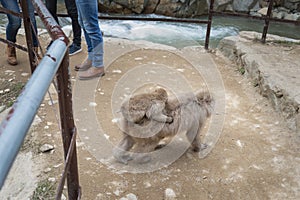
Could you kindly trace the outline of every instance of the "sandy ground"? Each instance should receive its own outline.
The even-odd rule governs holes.
[[[75,117],[79,135],[77,144],[80,179],[80,184],[82,188],[82,199],[187,199],[300,199],[300,164],[299,149],[300,139],[286,125],[265,99],[258,94],[254,85],[238,72],[236,66],[220,56],[211,53],[207,55],[220,73],[224,85],[225,99],[221,99],[225,105],[224,112],[215,111],[215,116],[220,115],[224,116],[220,136],[210,153],[200,160],[199,155],[188,151],[169,165],[151,172],[139,173],[133,173],[116,168],[113,161],[105,162],[96,156],[102,152],[95,152],[88,141],[93,139],[92,135],[87,136],[80,123],[84,122],[88,124],[92,120],[90,114],[83,119],[78,119],[79,114]],[[74,64],[84,59],[86,55],[86,50],[70,59],[72,81],[74,82],[74,108],[76,113],[81,106],[83,110],[87,107],[94,107],[96,119],[103,129],[93,134],[103,134],[111,144],[116,144],[120,138],[120,133],[116,122],[115,107],[120,102],[113,102],[115,89],[127,82],[122,82],[131,69],[140,66],[153,66],[164,65],[183,76],[192,90],[204,87],[206,79],[193,64],[177,54],[177,50],[152,46],[119,54],[121,50],[130,46],[139,45],[115,40],[106,39],[106,50],[109,55],[106,59],[115,58],[108,62],[106,75],[95,84],[95,88],[89,88],[90,82],[81,82],[76,79],[76,73],[73,69]],[[50,106],[50,97],[46,96],[45,101],[38,114],[43,120],[30,135],[28,143],[32,152],[46,163],[41,169],[38,179],[49,178],[57,184],[62,170],[63,156],[61,139],[57,122],[58,111],[57,104]],[[8,66],[3,56],[0,63],[1,69],[0,78],[8,78],[12,77],[26,81],[27,77],[20,76],[25,72],[29,73],[29,69],[26,54],[18,52],[20,64],[16,66]],[[79,104],[77,97],[86,98],[85,93],[90,89],[94,94],[94,99],[88,106]],[[39,153],[38,148],[46,142],[55,146],[55,150],[48,154]],[[134,90],[146,90],[154,85],[152,80],[150,84],[138,85]],[[57,99],[56,92],[50,92],[53,99]],[[1,55],[4,55],[4,45],[0,43],[1,47]],[[171,80],[175,77],[166,75],[165,80]],[[10,75],[4,71],[11,70],[16,71]],[[156,67],[156,74],[164,73]],[[205,138],[207,132],[203,131],[201,135]],[[209,123],[218,123],[218,121],[210,120]],[[207,68],[205,63],[201,69]],[[139,78],[143,74],[136,74]],[[86,90],[79,90],[80,86]],[[137,82],[128,81],[133,84]],[[128,86],[124,86],[125,91]],[[97,145],[96,140],[93,145]]]

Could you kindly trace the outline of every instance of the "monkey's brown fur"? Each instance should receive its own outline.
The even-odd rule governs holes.
[[[121,107],[121,111],[124,118],[131,122],[136,123],[140,123],[146,118],[155,120],[159,122],[171,122],[172,118],[167,116],[163,114],[163,110],[165,107],[165,103],[167,102],[168,96],[167,92],[164,89],[161,88],[157,89],[153,92],[149,93],[139,94],[132,97],[124,102],[123,103]]]
[[[213,108],[214,101],[211,95],[207,92],[200,91],[195,93],[182,94],[177,98],[170,98],[165,105],[165,109],[162,111],[173,118],[173,123],[164,123],[149,119],[140,123],[138,121],[134,122],[130,121],[124,116],[121,126],[123,133],[123,138],[116,148],[114,149],[113,154],[117,161],[125,164],[132,159],[140,159],[140,162],[147,162],[152,158],[143,155],[143,158],[133,158],[129,151],[139,152],[144,153],[153,151],[161,140],[167,137],[174,137],[177,133],[182,132],[186,133],[187,138],[191,144],[192,149],[197,152],[201,150],[201,145],[199,135],[200,130],[208,117],[210,116]]]

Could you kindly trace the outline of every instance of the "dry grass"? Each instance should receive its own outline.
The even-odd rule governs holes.
[[[21,92],[24,86],[24,83],[20,82],[11,81],[7,80],[1,80],[0,83],[0,106],[3,107],[4,105],[4,109],[5,109],[13,105],[13,103],[14,103]]]

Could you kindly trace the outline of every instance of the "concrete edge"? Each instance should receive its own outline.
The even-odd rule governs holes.
[[[218,51],[224,56],[235,63],[240,67],[244,68],[246,76],[253,81],[253,85],[257,87],[260,94],[268,99],[271,103],[274,109],[283,117],[287,124],[287,126],[298,134],[300,134],[300,105],[299,98],[288,93],[287,90],[280,85],[273,81],[271,77],[264,71],[262,66],[263,62],[255,59],[255,56],[251,56],[253,49],[249,48],[247,44],[251,43],[261,37],[261,33],[251,32],[241,32],[239,36],[232,36],[225,38],[221,40],[218,47]],[[294,40],[277,36],[271,35],[267,41],[285,41],[299,43],[299,40]]]

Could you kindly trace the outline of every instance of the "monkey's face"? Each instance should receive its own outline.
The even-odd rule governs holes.
[[[168,95],[165,89],[161,88],[159,88],[155,90],[154,93],[156,97],[157,95],[158,100],[160,100],[166,102],[168,98]]]

